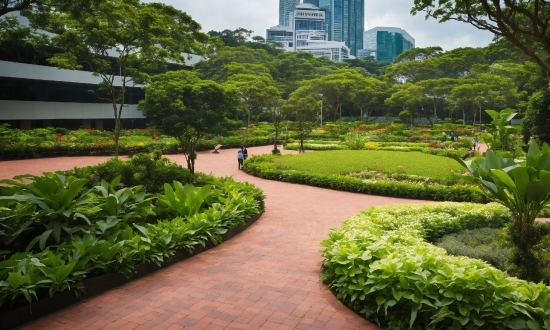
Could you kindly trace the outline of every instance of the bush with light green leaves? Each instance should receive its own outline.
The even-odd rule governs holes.
[[[550,329],[550,288],[542,284],[537,284],[513,278],[482,261],[463,257],[449,256],[445,250],[430,244],[444,235],[467,229],[486,227],[500,228],[511,222],[512,218],[507,209],[497,204],[480,205],[474,204],[441,203],[435,204],[378,207],[365,211],[345,221],[342,228],[331,230],[328,239],[322,242],[324,261],[322,267],[323,279],[338,298],[355,311],[383,327],[392,329]]]

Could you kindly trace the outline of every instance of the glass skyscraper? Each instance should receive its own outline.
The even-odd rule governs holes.
[[[364,0],[319,0],[319,8],[324,9],[327,14],[326,24],[328,28],[326,30],[329,35],[329,40],[345,42],[351,50],[351,55],[357,55],[359,49],[363,49],[364,15]]]
[[[311,4],[317,7],[319,7],[319,0],[304,0],[303,3],[306,4]]]
[[[279,25],[289,26],[290,25],[289,18],[289,14],[294,11],[296,5],[300,4],[300,0],[279,0]]]
[[[375,53],[376,60],[383,62],[393,62],[398,55],[405,51],[415,47],[415,40],[404,30],[400,28],[388,27],[377,27],[364,32],[364,44],[365,54]]]

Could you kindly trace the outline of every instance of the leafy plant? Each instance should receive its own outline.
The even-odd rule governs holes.
[[[205,186],[196,188],[190,184],[183,185],[181,182],[173,181],[173,188],[170,184],[165,183],[164,188],[165,192],[164,195],[159,195],[159,208],[164,208],[164,210],[174,214],[177,216],[187,217],[195,214],[199,211],[208,195],[212,193],[212,186]]]
[[[345,221],[341,229],[332,229],[327,240],[322,242],[323,266],[323,279],[340,300],[357,312],[381,326],[390,329],[541,329],[550,327],[550,289],[542,284],[531,283],[515,279],[481,261],[463,257],[450,256],[443,250],[424,241],[433,241],[445,235],[468,229],[484,227],[502,227],[512,219],[505,208],[494,203],[486,205],[441,203],[430,205],[395,205],[369,209]]]
[[[492,110],[486,110],[486,113],[490,115],[492,119],[490,133],[483,133],[482,136],[483,141],[488,144],[490,148],[494,151],[501,149],[505,151],[512,151],[513,147],[512,142],[510,138],[512,134],[517,132],[516,128],[507,124],[518,114],[512,109],[506,109],[499,112]]]
[[[490,199],[507,207],[516,219],[510,233],[517,250],[514,261],[522,269],[520,273],[521,277],[537,281],[541,279],[536,259],[531,248],[541,239],[535,235],[533,228],[536,217],[550,201],[550,148],[546,142],[540,150],[536,142],[533,142],[525,156],[525,161],[520,161],[495,154],[492,150],[488,150],[485,157],[463,162],[464,166],[469,170],[483,193]]]
[[[46,229],[28,244],[27,249],[29,251],[38,241],[40,250],[45,249],[47,241],[52,237],[56,243],[61,243],[63,232],[70,236],[79,229],[77,219],[82,219],[90,226],[89,218],[84,214],[88,211],[83,206],[92,202],[92,197],[89,190],[84,190],[84,186],[87,180],[73,177],[66,177],[58,173],[54,174],[49,173],[42,177],[27,175],[19,176],[12,180],[2,180],[0,183],[7,184],[19,189],[13,196],[0,196],[0,202],[18,202],[31,205],[27,213],[18,216],[26,220],[20,227],[24,229],[34,222],[40,223]],[[15,237],[21,233],[21,229],[14,233]],[[24,180],[30,180],[30,184],[25,183]]]

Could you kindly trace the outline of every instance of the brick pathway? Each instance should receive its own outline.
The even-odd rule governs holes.
[[[350,193],[259,179],[238,170],[235,148],[214,153],[206,152],[199,153],[196,166],[198,171],[224,176],[233,176],[236,180],[253,182],[267,194],[265,213],[257,222],[241,234],[217,247],[182,262],[32,323],[26,329],[256,329],[379,329],[375,326],[343,306],[319,280],[322,259],[319,252],[319,243],[326,238],[329,228],[339,226],[342,220],[372,206],[394,203],[423,203],[417,201]],[[0,178],[10,178],[17,174],[29,173],[36,174],[106,161],[107,157],[57,158],[0,162]],[[272,146],[249,148],[249,154],[269,153]],[[184,156],[177,155],[169,157],[180,164],[185,165]]]

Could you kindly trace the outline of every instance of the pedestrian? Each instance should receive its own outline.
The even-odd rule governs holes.
[[[450,139],[451,141],[455,141],[455,135],[454,131],[451,131],[450,135]]]
[[[478,140],[477,136],[474,136],[472,140],[473,150],[475,151],[477,147],[478,143]]]
[[[245,146],[242,147],[244,159],[245,161],[248,157],[248,152]]]
[[[238,169],[240,170],[242,167],[243,166],[244,154],[242,149],[239,149],[238,152],[238,156],[237,154],[238,160]]]

